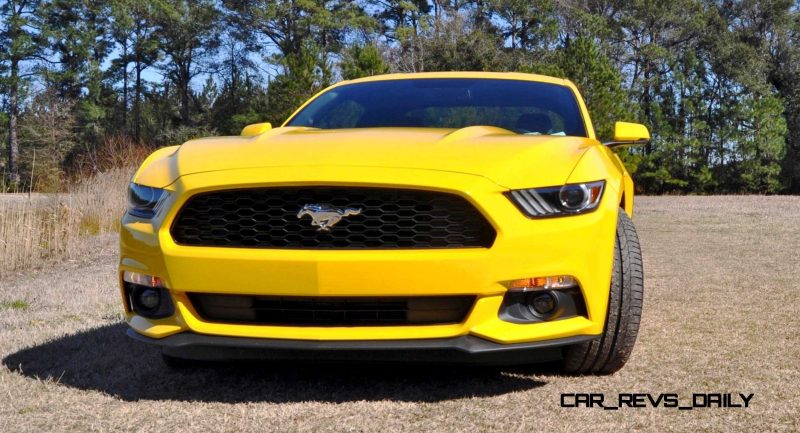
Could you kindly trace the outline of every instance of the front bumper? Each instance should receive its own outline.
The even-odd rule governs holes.
[[[330,362],[352,361],[409,362],[486,365],[517,365],[561,360],[563,347],[598,338],[590,336],[579,336],[539,342],[510,344],[498,344],[473,336],[464,336],[442,339],[347,341],[310,341],[210,336],[187,332],[160,339],[148,338],[129,329],[127,335],[135,340],[161,347],[164,354],[184,359],[210,361],[251,360],[306,360]]]
[[[610,184],[597,211],[583,215],[533,220],[526,218],[502,193],[508,190],[480,176],[438,171],[356,167],[316,167],[308,171],[295,166],[202,173],[184,176],[168,187],[172,194],[165,213],[148,222],[128,215],[122,219],[120,271],[132,271],[161,277],[169,288],[177,314],[166,319],[150,320],[127,311],[127,322],[136,333],[155,340],[181,333],[240,338],[312,341],[368,341],[448,339],[471,336],[499,344],[540,342],[578,336],[598,336],[603,330],[610,282],[619,194]],[[435,190],[454,193],[465,197],[483,213],[498,233],[492,248],[411,250],[290,250],[190,247],[175,244],[168,230],[178,210],[192,194],[218,189],[301,185],[375,186]],[[313,326],[266,326],[205,322],[190,303],[186,292],[296,296],[356,296],[475,295],[477,299],[465,322],[453,324],[413,326],[319,327]],[[578,278],[588,315],[540,323],[522,324],[500,320],[498,314],[506,289],[502,282],[522,278],[564,274]],[[303,182],[296,181],[299,171],[303,171]]]

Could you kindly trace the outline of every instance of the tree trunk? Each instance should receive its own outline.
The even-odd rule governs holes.
[[[18,118],[18,89],[19,85],[18,78],[18,70],[19,66],[17,60],[11,60],[11,71],[8,100],[9,107],[8,118],[8,145],[7,149],[8,169],[8,178],[12,188],[16,188],[19,184],[20,178],[18,163],[19,157],[18,130],[17,124]]]
[[[124,131],[129,131],[128,126],[128,80],[127,67],[129,63],[128,50],[128,40],[126,36],[123,45],[123,108],[122,112],[123,128]]]
[[[190,118],[190,89],[189,89],[191,78],[191,64],[189,60],[186,64],[177,64],[177,73],[178,77],[176,84],[177,85],[180,99],[180,113],[182,125],[187,126],[191,125]]]
[[[189,96],[188,83],[186,82],[179,83],[180,99],[181,104],[180,109],[181,121],[183,125],[189,125]]]
[[[140,54],[137,50],[135,64],[135,71],[136,75],[135,79],[134,100],[133,104],[134,120],[134,140],[138,143],[140,142],[141,120],[140,101],[142,92],[141,85],[141,80],[142,64]]]

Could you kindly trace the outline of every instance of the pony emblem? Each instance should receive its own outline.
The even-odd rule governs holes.
[[[363,209],[357,208],[347,208],[341,209],[326,205],[314,204],[309,204],[304,206],[297,214],[297,219],[302,219],[303,216],[308,215],[312,218],[311,222],[312,226],[316,226],[318,232],[329,232],[331,227],[340,222],[342,218],[353,215],[359,215]]]

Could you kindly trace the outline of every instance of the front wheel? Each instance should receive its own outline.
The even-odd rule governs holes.
[[[638,237],[633,223],[624,211],[620,209],[617,226],[612,277],[604,331],[599,339],[571,346],[566,349],[562,367],[564,372],[572,374],[612,374],[623,367],[631,354],[638,332],[643,304],[643,269],[641,251]]]

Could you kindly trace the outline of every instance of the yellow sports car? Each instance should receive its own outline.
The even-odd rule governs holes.
[[[529,74],[454,72],[386,75],[338,83],[305,102],[279,129],[265,123],[247,126],[240,136],[199,139],[157,150],[139,167],[129,187],[129,208],[122,220],[119,277],[130,337],[159,346],[168,365],[185,364],[187,360],[250,359],[290,359],[420,361],[515,364],[562,360],[565,372],[609,374],[624,366],[634,346],[642,307],[643,277],[640,247],[632,221],[634,184],[611,147],[648,141],[649,133],[643,125],[617,122],[613,143],[599,143],[579,91],[567,80]]]

